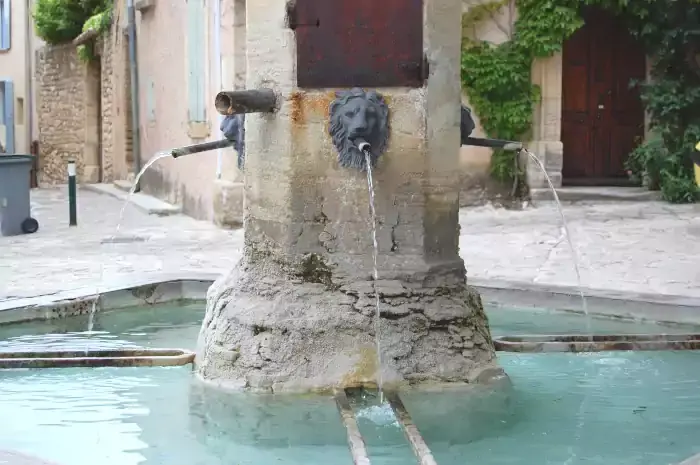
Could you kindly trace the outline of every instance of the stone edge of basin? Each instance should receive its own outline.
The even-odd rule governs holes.
[[[10,323],[61,318],[89,313],[95,298],[100,295],[99,310],[111,310],[136,306],[151,305],[186,300],[204,300],[208,287],[219,277],[220,273],[189,271],[182,273],[161,273],[141,274],[118,279],[104,285],[86,287],[32,297],[13,297],[0,300],[0,325]],[[647,320],[660,323],[683,324],[700,324],[700,297],[642,293],[585,288],[585,293],[590,315],[631,320]],[[468,278],[468,284],[480,292],[486,304],[524,309],[535,308],[582,313],[582,307],[578,289],[572,286],[560,286],[523,282],[474,278]]]
[[[29,352],[0,352],[0,369],[27,369],[50,368],[89,367],[128,367],[180,366],[192,363],[195,357],[194,352],[182,349],[156,349],[141,348],[137,349],[119,349],[84,351],[51,351]]]
[[[539,353],[572,352],[570,353],[612,351],[627,351],[700,350],[700,334],[626,334],[622,335],[538,335],[516,336],[502,336],[493,338],[496,351],[506,352]]]
[[[203,273],[196,272],[179,274],[159,273],[133,276],[116,280],[106,285],[86,287],[32,297],[8,298],[0,301],[0,325],[37,320],[47,320],[87,314],[91,311],[94,302],[99,295],[97,311],[117,309],[138,306],[146,306],[179,301],[203,300],[209,287],[219,275],[218,273]]]
[[[589,314],[599,316],[630,320],[647,320],[660,323],[683,324],[700,324],[700,297],[679,295],[644,293],[619,290],[584,288],[583,292],[586,299]],[[477,278],[470,278],[467,282],[480,293],[484,302],[491,304],[516,308],[534,308],[563,311],[575,313],[584,313],[578,287],[574,286],[553,285],[527,282]]]

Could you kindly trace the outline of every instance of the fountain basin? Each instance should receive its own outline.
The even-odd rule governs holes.
[[[176,367],[65,368],[60,370],[0,370],[0,410],[16,420],[0,424],[0,448],[31,454],[40,449],[42,458],[64,465],[135,465],[193,463],[225,465],[232,456],[242,465],[279,462],[291,465],[352,464],[346,435],[332,395],[282,395],[225,392],[197,381],[188,366]],[[510,375],[514,386],[500,391],[479,385],[468,389],[403,389],[401,399],[439,465],[458,465],[476,460],[487,464],[542,465],[548,463],[662,465],[679,462],[699,452],[695,432],[698,426],[700,351],[664,351],[577,353],[498,353],[499,362]],[[93,332],[86,332],[87,315],[42,322],[0,325],[0,352],[42,352],[62,350],[74,353],[87,346],[107,351],[117,348],[137,350],[145,346],[194,348],[203,315],[202,303],[183,306],[174,304],[97,312]],[[352,402],[372,465],[403,465],[415,459],[389,409],[377,407],[374,396]],[[487,307],[494,335],[529,334],[540,326],[556,332],[588,325],[579,315]],[[682,337],[695,334],[696,328],[662,326],[594,318],[590,327],[597,333],[647,333],[678,332]]]
[[[143,349],[88,350],[80,351],[38,351],[16,352],[0,352],[0,369],[35,368],[97,367],[157,366],[179,366],[192,363],[195,357],[195,353],[181,349]]]

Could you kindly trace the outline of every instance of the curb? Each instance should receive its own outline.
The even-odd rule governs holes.
[[[173,215],[181,213],[181,208],[163,201],[154,197],[139,192],[133,194],[130,199],[130,203],[142,211],[150,215],[165,216]],[[108,195],[123,201],[126,201],[129,197],[128,193],[112,184],[99,183],[97,184],[86,184],[79,186],[83,189],[101,194]]]

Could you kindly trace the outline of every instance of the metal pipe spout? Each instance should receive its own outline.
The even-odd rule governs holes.
[[[170,153],[173,158],[177,158],[182,156],[229,147],[235,144],[235,141],[224,139],[218,141],[201,143],[183,147],[172,149]]]
[[[275,111],[277,104],[277,99],[273,90],[269,89],[260,89],[256,90],[230,91],[220,91],[215,98],[215,107],[218,112],[225,116],[236,114],[249,113],[271,113]]]

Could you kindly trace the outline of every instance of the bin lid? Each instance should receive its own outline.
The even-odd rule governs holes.
[[[34,157],[33,155],[17,154],[0,154],[0,165],[13,164],[18,164],[33,163]]]

